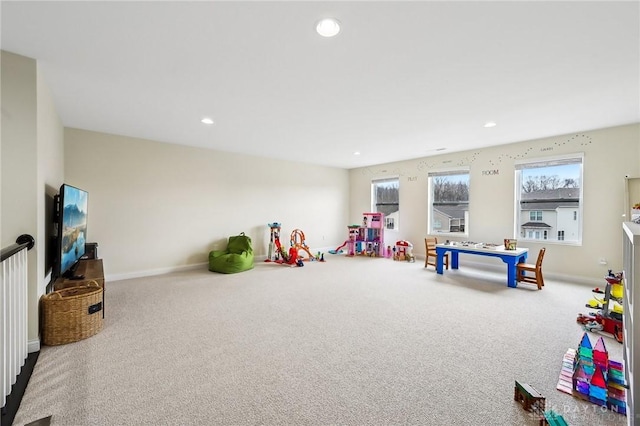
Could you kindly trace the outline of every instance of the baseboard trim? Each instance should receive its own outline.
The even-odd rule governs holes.
[[[588,285],[590,286],[595,285],[602,285],[602,279],[596,279],[596,278],[580,276],[564,274],[548,273],[543,271],[544,278],[548,278],[553,280]],[[465,259],[464,264],[479,270],[487,270],[493,272],[501,272],[506,273],[506,266],[504,263],[500,265],[498,264],[491,264]]]
[[[16,383],[12,386],[11,391],[7,398],[5,406],[1,408],[0,426],[8,426],[12,425],[18,410],[28,383],[31,376],[39,355],[39,351],[35,352],[29,353],[25,362],[17,378]]]
[[[39,352],[41,347],[40,344],[40,339],[38,338],[39,339],[29,340],[28,342],[28,346],[27,348],[29,353]]]
[[[129,273],[119,274],[106,275],[104,279],[108,282],[129,279],[146,277],[166,274],[176,272],[199,269],[207,269],[208,265],[207,263],[199,263],[197,264],[185,265],[181,266],[161,268],[150,270],[138,271]]]
[[[105,276],[107,281],[115,281],[159,275],[175,272],[200,269],[208,270],[208,263],[199,263],[196,264],[142,271],[138,271],[130,273],[109,275]],[[602,280],[597,278],[563,274],[545,273],[544,276],[554,280],[582,284],[591,286],[602,284]],[[482,269],[494,272],[505,272],[504,265],[496,265],[465,259],[464,264],[477,269]],[[313,254],[319,251],[325,254],[325,260],[328,253],[332,248],[325,247],[325,248],[310,250]],[[254,262],[263,262],[267,258],[266,254],[262,255],[255,255]],[[424,261],[426,256],[418,254],[416,257],[416,261],[420,260]]]
[[[208,270],[208,262],[202,263],[172,267],[160,268],[156,269],[130,272],[131,273],[105,275],[105,280],[109,282],[137,278],[142,278],[151,276],[162,275],[169,273],[176,272],[200,269]],[[316,253],[319,251],[326,256],[329,250],[333,248],[325,247],[327,248],[310,249],[311,253]],[[267,257],[266,253],[265,255],[257,255],[253,258],[255,262],[263,262]]]

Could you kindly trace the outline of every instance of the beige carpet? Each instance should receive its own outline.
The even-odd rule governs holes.
[[[259,262],[254,270],[231,276],[199,270],[107,283],[105,329],[90,339],[58,347],[44,347],[14,424],[21,425],[52,414],[51,425],[538,425],[537,420],[513,400],[514,379],[531,384],[546,397],[547,407],[563,415],[570,425],[625,425],[626,417],[576,399],[555,389],[564,353],[579,343],[583,330],[575,323],[576,313],[589,311],[583,306],[591,296],[590,286],[549,281],[542,292],[526,284],[514,289],[505,287],[505,274],[464,267],[466,258],[461,256],[461,269],[438,276],[431,267],[425,270],[422,263],[327,255],[327,263],[308,263],[300,269]],[[621,359],[622,346],[609,337],[604,339],[613,359]]]

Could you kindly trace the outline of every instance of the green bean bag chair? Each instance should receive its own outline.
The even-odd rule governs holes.
[[[214,250],[209,253],[209,270],[213,272],[226,273],[226,274],[242,272],[254,268],[254,254],[253,252],[251,238],[242,233],[239,235],[229,237],[227,248],[224,250]]]

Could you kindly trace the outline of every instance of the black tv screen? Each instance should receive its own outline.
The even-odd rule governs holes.
[[[69,278],[82,278],[74,275],[79,259],[84,255],[87,236],[88,193],[81,189],[65,184],[60,187],[59,202],[58,241],[58,262],[57,266],[58,272],[57,277],[63,276]]]

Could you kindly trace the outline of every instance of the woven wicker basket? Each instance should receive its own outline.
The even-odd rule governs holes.
[[[42,339],[44,345],[59,345],[78,341],[92,336],[99,332],[103,326],[102,304],[103,300],[103,290],[96,281],[91,281],[86,285],[78,286],[55,291],[41,297],[42,314]]]

